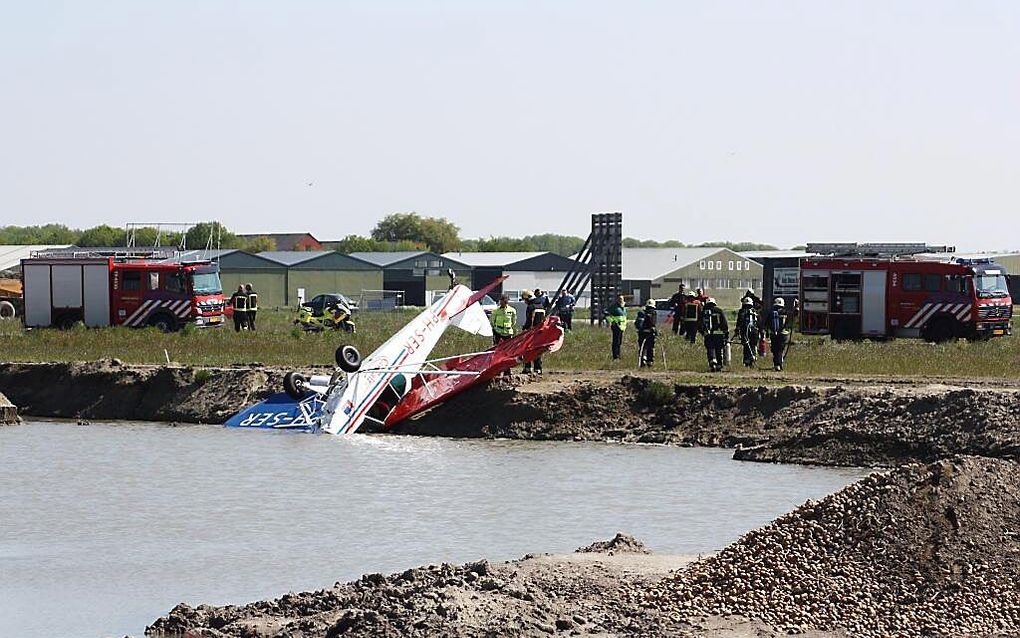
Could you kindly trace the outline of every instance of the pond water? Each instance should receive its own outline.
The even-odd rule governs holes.
[[[690,554],[716,550],[805,501],[822,497],[865,475],[868,471],[733,462],[727,450],[603,444],[464,440],[358,435],[346,438],[201,426],[113,423],[80,426],[65,422],[33,421],[0,429],[0,636],[141,636],[145,626],[179,602],[221,604],[242,602],[327,586],[371,572],[388,572],[428,563],[517,558],[528,552],[565,552],[626,530],[658,552]]]

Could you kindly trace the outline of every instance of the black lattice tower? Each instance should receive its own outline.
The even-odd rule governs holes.
[[[574,268],[566,274],[557,291],[569,290],[582,291],[591,283],[591,322],[602,324],[605,318],[605,312],[620,292],[622,284],[622,212],[592,214],[591,232],[576,259]]]

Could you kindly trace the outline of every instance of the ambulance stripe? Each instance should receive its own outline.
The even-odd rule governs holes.
[[[971,320],[970,313],[972,309],[972,304],[967,304],[962,310],[955,314],[956,318],[961,321],[965,322],[969,322]]]

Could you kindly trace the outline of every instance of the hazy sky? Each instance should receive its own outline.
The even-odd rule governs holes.
[[[1020,247],[1020,2],[817,2],[603,2],[585,1],[505,2],[25,2],[1,0],[0,22],[0,225],[61,222],[80,227],[104,222],[220,220],[239,232],[310,231],[322,240],[367,233],[385,213],[408,210],[449,217],[467,237],[550,232],[586,235],[590,212],[620,210],[629,236],[697,242],[718,239],[766,241],[782,246],[819,240],[951,242],[966,250]]]

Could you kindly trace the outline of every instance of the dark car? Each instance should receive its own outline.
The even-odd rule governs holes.
[[[313,315],[320,316],[324,313],[324,308],[337,304],[338,302],[346,304],[353,312],[358,311],[358,304],[348,297],[340,293],[328,293],[317,295],[302,305],[311,308]]]

